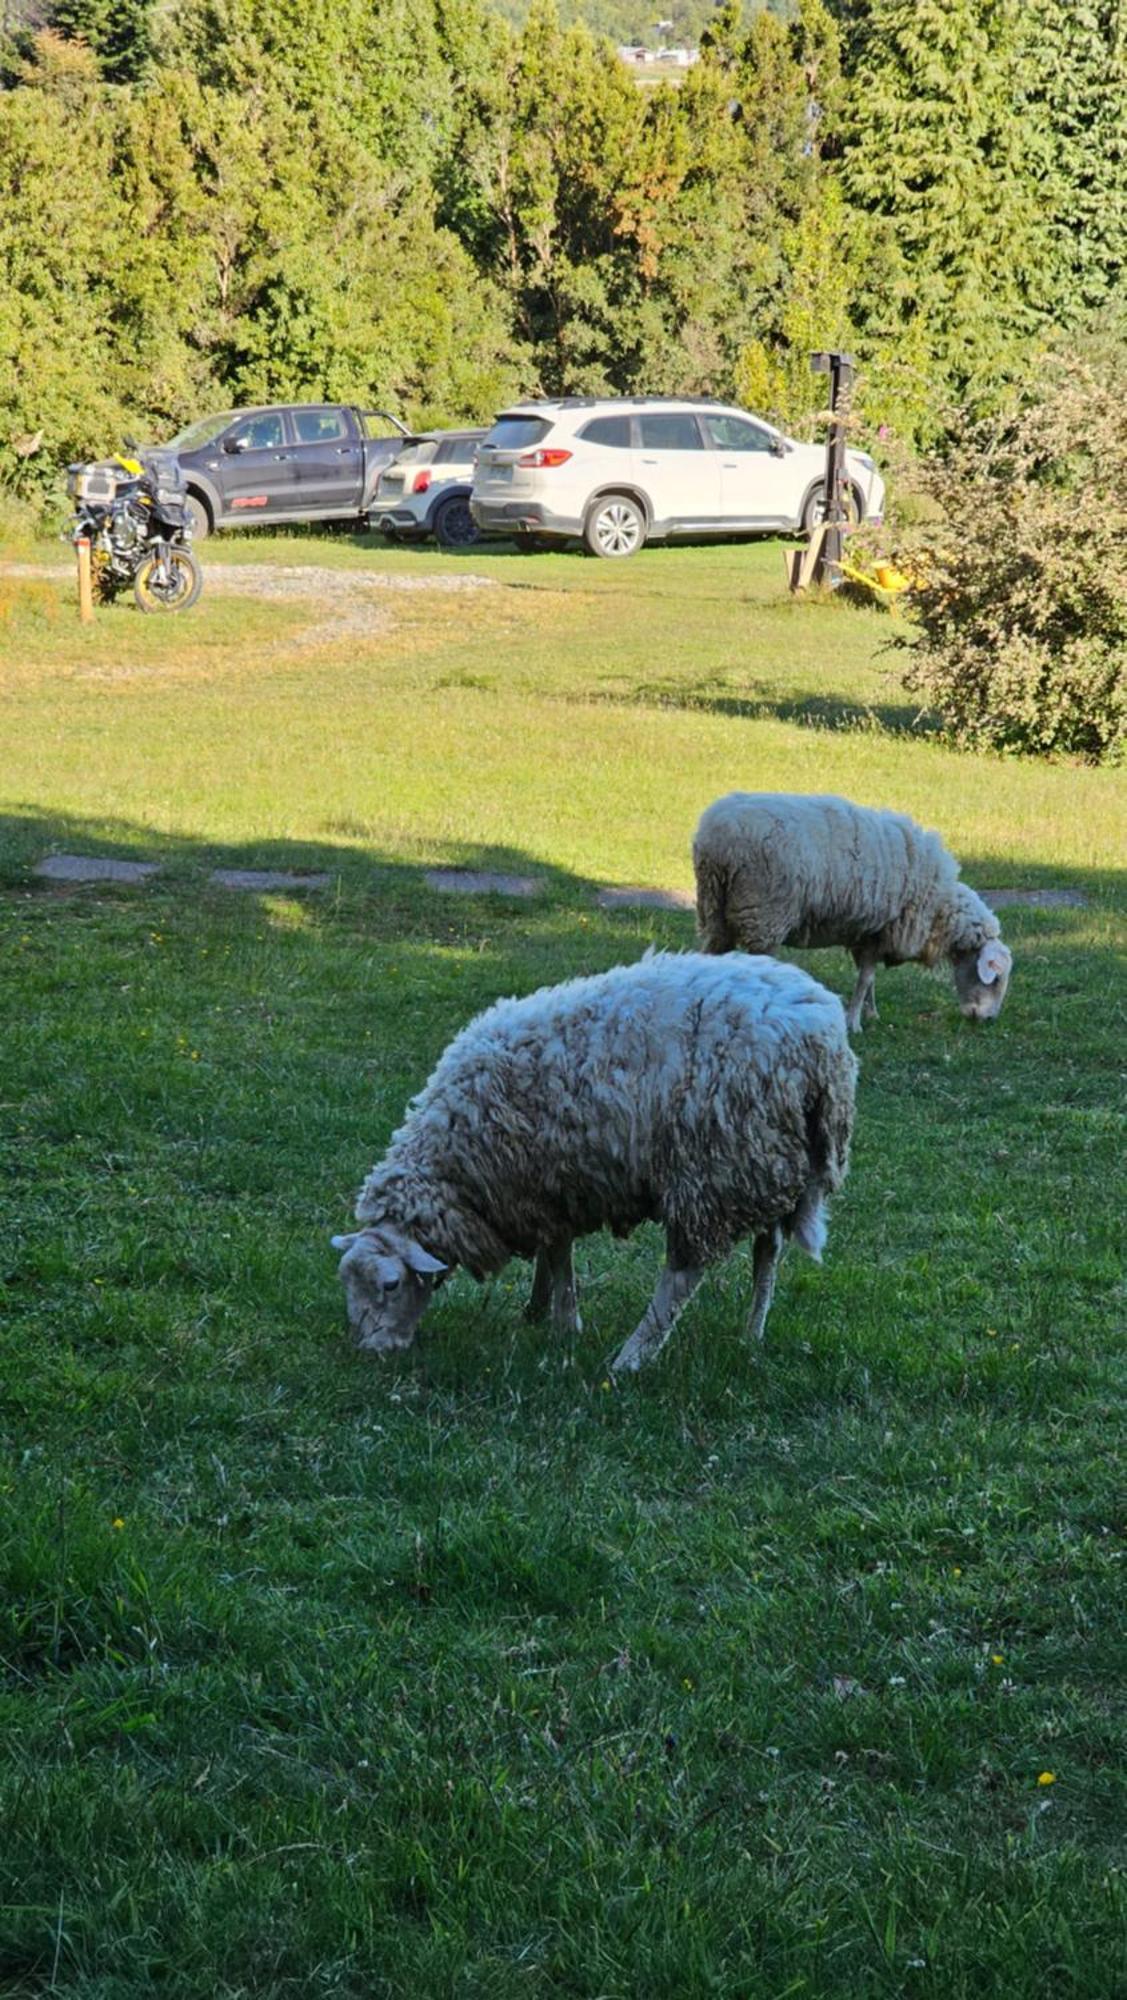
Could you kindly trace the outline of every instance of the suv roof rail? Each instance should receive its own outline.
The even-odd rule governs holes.
[[[508,406],[510,411],[552,408],[565,409],[596,407],[602,404],[617,404],[634,407],[662,404],[709,407],[739,407],[730,400],[712,396],[661,394],[645,394],[630,396],[568,396],[553,398],[530,398]]]

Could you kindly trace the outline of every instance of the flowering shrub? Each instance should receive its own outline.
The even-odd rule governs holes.
[[[1032,399],[1003,425],[969,431],[929,476],[939,518],[910,534],[901,546],[903,564],[921,579],[913,597],[916,619],[904,684],[938,712],[959,740],[982,746],[1041,754],[1060,752],[1099,762],[1127,751],[1127,400],[1107,382],[1098,360],[1075,355],[1047,362]]]

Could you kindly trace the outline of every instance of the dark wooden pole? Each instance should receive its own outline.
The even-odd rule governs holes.
[[[824,482],[825,524],[812,578],[815,583],[834,582],[834,572],[842,557],[845,525],[847,520],[845,454],[847,422],[851,407],[854,375],[854,357],[839,350],[814,353],[811,358],[812,370],[829,376],[831,415],[827,438]]]

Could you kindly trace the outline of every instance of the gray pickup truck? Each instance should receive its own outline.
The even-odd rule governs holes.
[[[390,414],[335,404],[311,403],[249,407],[199,419],[163,447],[175,453],[186,483],[188,508],[197,541],[219,528],[334,520],[365,521],[380,473],[412,434]]]

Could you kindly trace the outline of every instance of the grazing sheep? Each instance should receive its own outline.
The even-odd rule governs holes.
[[[1005,998],[1012,962],[993,911],[959,876],[958,865],[937,836],[898,812],[861,807],[839,797],[735,792],[715,801],[702,816],[694,840],[698,934],[704,952],[773,952],[783,945],[806,947],[841,945],[851,950],[859,975],[846,1015],[850,1033],[859,1029],[863,1015],[877,1016],[873,992],[876,966],[918,961],[929,967],[945,956],[951,963],[960,1011],[978,1021],[996,1018]]]
[[[335,1238],[354,1338],[366,1350],[408,1347],[437,1281],[459,1264],[480,1280],[517,1256],[536,1259],[528,1316],[578,1331],[572,1240],[606,1226],[622,1237],[648,1219],[665,1228],[668,1259],[646,1313],[612,1365],[634,1371],[658,1352],[705,1271],[746,1235],[754,1236],[754,1295],[748,1329],[761,1338],[783,1243],[792,1235],[817,1261],[825,1239],[824,1197],[841,1185],[847,1170],[856,1076],[840,1001],[798,969],[764,957],[649,954],[639,963],[496,1003],[456,1036],[361,1191],[356,1210],[360,1231]]]

